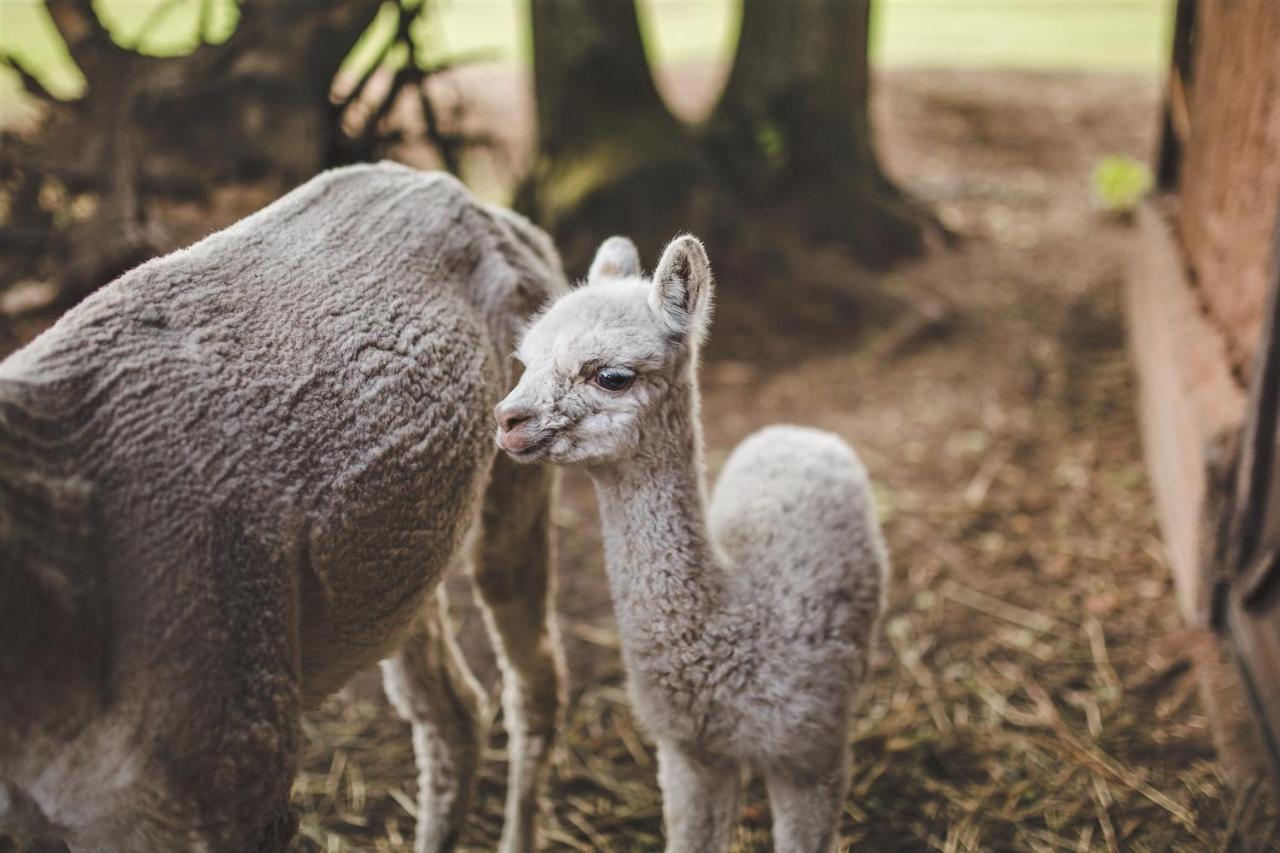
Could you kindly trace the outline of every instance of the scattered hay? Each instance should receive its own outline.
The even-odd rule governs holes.
[[[1230,849],[1246,808],[1258,789],[1232,794],[1212,757],[1185,658],[1156,654],[1136,668],[1114,668],[1102,623],[1003,602],[987,593],[958,604],[949,583],[942,595],[916,595],[888,621],[884,646],[853,740],[855,768],[841,829],[841,850],[1107,850],[1198,851]],[[294,795],[302,816],[298,850],[407,850],[413,841],[415,776],[408,730],[381,701],[334,699],[307,725],[309,747]],[[605,683],[591,685],[578,696],[550,781],[543,838],[551,850],[660,850],[661,808],[652,746],[636,728],[618,670]],[[473,849],[494,849],[500,834],[506,764],[502,735],[497,734],[486,757],[464,843]],[[746,790],[735,845],[741,851],[768,850],[770,816],[763,786],[756,779]],[[992,618],[989,611],[1001,612],[983,641],[954,647],[936,639],[939,628]],[[1143,683],[1174,673],[1154,690]]]
[[[793,414],[853,437],[880,483],[885,523],[895,563],[893,600],[852,740],[854,772],[840,831],[840,848],[874,851],[1187,851],[1275,849],[1280,832],[1264,785],[1233,792],[1216,761],[1192,666],[1198,635],[1179,622],[1141,465],[1115,289],[1104,283],[1022,313],[1026,322],[1051,334],[1019,345],[1031,350],[994,368],[989,335],[976,334],[885,373],[859,351],[814,359],[772,375],[742,363],[708,366],[706,384],[712,466],[745,432]],[[603,586],[590,489],[570,479],[561,518],[563,620],[577,692],[548,787],[543,839],[551,850],[660,850],[661,812],[653,749],[630,715],[615,633],[601,598],[577,598]],[[303,850],[401,850],[412,841],[413,769],[408,731],[380,700],[334,699],[313,719],[296,801],[303,813]],[[500,834],[505,764],[500,727],[496,726],[464,844],[492,850]],[[746,787],[734,844],[739,851],[769,850],[770,811],[759,779]],[[752,388],[753,405],[741,405],[742,388]]]

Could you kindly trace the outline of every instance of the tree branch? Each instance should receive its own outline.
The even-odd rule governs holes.
[[[399,31],[390,37],[356,84],[336,105],[339,115],[343,113],[354,103],[361,99],[368,84],[375,74],[379,71],[393,47],[399,42]]]
[[[0,65],[4,65],[14,71],[18,76],[25,92],[43,101],[50,102],[59,102],[58,98],[51,93],[17,56],[5,53],[0,53]]]
[[[92,0],[45,0],[46,9],[73,59],[82,71],[87,71],[105,51],[119,49],[112,40],[109,33],[93,9]]]
[[[457,150],[458,137],[447,135],[442,131],[435,105],[426,89],[425,84],[419,83],[418,90],[420,104],[425,124],[425,135],[439,153],[446,170],[455,175],[460,175],[460,165]]]
[[[383,46],[376,59],[372,62],[356,85],[337,105],[338,116],[343,115],[350,106],[361,99],[371,79],[383,66],[391,51],[398,45],[404,45],[409,53],[405,66],[396,71],[385,97],[365,118],[355,139],[367,142],[377,136],[377,124],[387,115],[403,87],[421,75],[416,66],[416,52],[411,33],[411,26],[418,14],[418,10],[410,10],[401,1],[397,6],[398,16],[396,30]]]

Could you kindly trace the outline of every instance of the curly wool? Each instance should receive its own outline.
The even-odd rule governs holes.
[[[0,625],[24,642],[0,645],[0,831],[63,837],[74,849],[278,849],[287,835],[287,798],[296,763],[299,713],[392,650],[475,521],[493,458],[486,416],[510,381],[506,362],[520,327],[545,298],[564,286],[558,260],[545,236],[516,216],[479,203],[453,178],[387,164],[344,168],[321,175],[253,216],[182,251],[150,261],[100,290],[0,366]]]

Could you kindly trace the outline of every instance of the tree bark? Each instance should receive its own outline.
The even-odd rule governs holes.
[[[784,201],[817,238],[846,242],[863,262],[883,263],[922,251],[922,224],[926,219],[884,175],[875,153],[868,109],[870,85],[868,50],[871,0],[743,0],[743,18],[734,63],[723,96],[709,123],[708,134],[718,163],[728,170],[731,182],[748,190],[759,202]]]
[[[669,131],[676,123],[662,102],[649,71],[634,3],[629,0],[533,0],[531,7],[532,36],[535,44],[534,61],[536,108],[540,148],[550,156],[591,144],[597,136],[615,134],[619,129],[616,123],[630,123],[634,118],[657,122]]]
[[[731,74],[718,107],[704,128],[688,129],[666,109],[649,73],[633,0],[530,0],[539,140],[534,167],[517,197],[517,204],[554,234],[571,272],[584,272],[597,242],[612,233],[632,234],[645,256],[655,256],[663,241],[678,231],[691,229],[729,241],[756,241],[783,225],[804,239],[839,242],[865,263],[878,266],[923,250],[923,225],[930,220],[887,180],[876,158],[868,113],[869,73],[867,51],[871,0],[744,0],[741,34]]]
[[[531,0],[538,148],[533,168],[517,194],[517,204],[553,234],[571,271],[584,272],[600,234],[630,233],[647,253],[656,251],[674,211],[683,204],[689,187],[706,171],[694,137],[665,107],[650,73],[633,0]]]

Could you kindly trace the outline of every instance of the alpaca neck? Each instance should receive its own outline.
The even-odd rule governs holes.
[[[691,379],[686,395],[664,421],[661,432],[647,435],[633,458],[592,470],[603,524],[608,575],[625,644],[667,644],[670,640],[686,646],[692,637],[699,637],[709,618],[726,606],[725,574],[718,561],[706,524],[706,497],[701,428],[698,416],[696,383]]]

